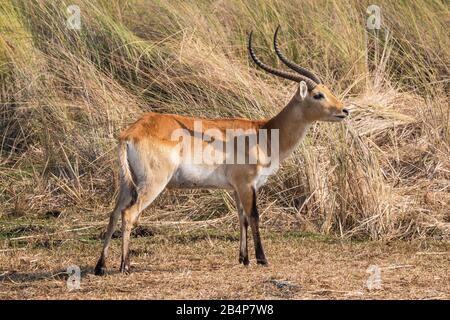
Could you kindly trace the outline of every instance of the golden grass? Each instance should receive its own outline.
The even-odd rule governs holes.
[[[286,103],[293,91],[292,84],[265,75],[248,62],[246,50],[246,33],[254,28],[258,52],[267,62],[276,63],[271,47],[272,33],[279,23],[282,27],[282,45],[288,55],[317,72],[353,109],[351,119],[343,125],[316,124],[303,145],[261,192],[259,204],[265,226],[272,229],[309,231],[346,237],[376,239],[447,238],[449,234],[450,141],[449,76],[450,54],[449,9],[444,1],[380,1],[384,29],[374,32],[365,31],[366,8],[371,2],[321,1],[236,1],[152,1],[148,0],[118,1],[20,1],[4,0],[0,9],[0,137],[1,145],[0,188],[1,214],[7,216],[11,213],[35,217],[55,208],[89,223],[103,221],[113,206],[112,197],[116,192],[115,138],[126,125],[147,111],[168,112],[216,117],[227,116],[258,118],[272,116]],[[237,221],[232,197],[225,191],[165,192],[144,215],[150,221],[157,221],[185,228],[213,225],[219,228],[234,227]],[[82,29],[78,31],[65,28],[68,4],[78,4],[81,10]]]

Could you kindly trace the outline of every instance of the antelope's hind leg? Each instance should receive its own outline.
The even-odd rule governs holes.
[[[170,179],[168,176],[158,171],[158,174],[154,176],[150,179],[138,189],[136,202],[129,207],[122,211],[122,255],[120,269],[121,273],[128,273],[130,269],[130,264],[129,249],[130,237],[132,229],[136,224],[142,211],[150,205],[155,199],[165,188]]]
[[[130,269],[129,247],[131,231],[137,222],[142,211],[152,203],[155,199],[166,187],[176,170],[177,164],[173,156],[175,150],[172,145],[162,143],[152,144],[148,141],[139,147],[139,151],[134,151],[138,148],[131,148],[128,157],[129,163],[135,177],[136,191],[137,195],[136,200],[133,204],[122,211],[122,253],[120,269],[121,273],[128,273]]]
[[[95,275],[105,275],[106,271],[106,259],[108,250],[112,236],[122,210],[126,208],[132,200],[132,196],[130,188],[123,182],[121,182],[118,199],[115,207],[111,214],[108,226],[104,236],[104,243],[102,251],[99,259],[96,265],[95,270]]]

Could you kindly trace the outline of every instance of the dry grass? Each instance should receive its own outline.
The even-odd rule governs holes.
[[[13,251],[17,241],[35,241],[35,236],[12,242],[8,239],[24,236],[23,225],[47,225],[44,217],[61,210],[62,214],[49,230],[35,226],[38,235],[88,226],[100,232],[113,205],[117,185],[115,155],[116,136],[125,126],[147,111],[167,112],[214,117],[235,116],[257,119],[274,115],[289,99],[294,89],[293,84],[269,77],[249,63],[246,50],[246,33],[253,28],[258,52],[268,63],[277,64],[270,49],[272,33],[279,23],[282,27],[282,46],[288,55],[319,73],[327,84],[342,97],[353,111],[350,120],[340,126],[322,123],[314,126],[303,144],[260,192],[259,205],[265,232],[306,232],[353,240],[448,240],[450,233],[450,138],[449,73],[450,65],[449,8],[444,1],[378,1],[382,11],[382,30],[365,31],[366,8],[371,1],[304,0],[300,6],[297,1],[205,1],[97,0],[19,1],[3,0],[0,9],[0,223],[2,229],[2,269],[9,275],[12,269],[29,274],[31,270],[20,266],[20,257],[37,256],[39,261],[63,267],[68,256],[86,266],[92,265],[98,243],[85,245],[77,235],[75,248],[64,246],[71,232],[53,234],[64,244],[54,251],[31,246],[21,251]],[[220,191],[166,191],[144,214],[144,223],[178,232],[199,232],[211,227],[234,235],[237,222],[233,201],[229,193]],[[270,242],[271,274],[281,277],[289,275],[289,267],[299,271],[292,278],[306,288],[291,297],[316,297],[310,293],[321,288],[320,268],[312,267],[322,263],[327,267],[340,246],[300,242],[305,248],[288,239],[285,246],[279,238]],[[200,260],[195,278],[218,287],[239,285],[223,278],[230,267],[243,280],[249,272],[259,275],[258,285],[252,289],[248,278],[243,288],[227,292],[229,297],[268,297],[276,294],[265,281],[265,273],[255,268],[239,269],[230,250],[237,245],[215,239],[210,250],[202,247],[210,242],[193,242],[192,246],[211,260]],[[62,290],[61,281],[50,277],[56,269],[51,267],[47,279],[24,282],[12,276],[11,289],[0,294],[5,297],[36,292],[53,296]],[[155,285],[169,278],[179,250],[194,251],[189,245],[173,245],[173,254],[158,268],[157,259],[165,242],[150,244],[158,254],[147,264],[158,271],[154,277],[143,271],[131,277],[140,281],[148,277]],[[419,265],[418,276],[438,285],[430,266],[423,258],[410,255],[412,247],[405,244],[404,257]],[[343,287],[345,291],[360,290],[367,260],[355,267],[348,260],[336,263],[336,269],[355,268],[357,277]],[[80,5],[82,29],[78,31],[66,28],[66,8],[70,3]],[[418,297],[441,296],[443,291],[432,292],[408,280],[410,292],[397,291],[391,296]],[[296,260],[289,255],[291,244],[305,258],[316,250],[331,250],[324,260]],[[113,296],[106,288],[117,280],[109,277],[104,283],[89,276],[85,280],[91,288],[102,288],[104,295]],[[319,279],[308,287],[302,267]],[[160,289],[170,297],[189,297],[189,291],[172,292]],[[206,297],[220,297],[220,293],[197,288]],[[384,253],[380,263],[388,265],[396,263]],[[445,271],[440,257],[436,257],[437,270]],[[221,261],[215,272],[209,270],[219,256]],[[119,276],[117,288],[128,281]],[[356,246],[363,252],[371,251],[369,243],[367,248]],[[156,293],[148,291],[144,296],[153,298]],[[350,257],[353,247],[344,245]]]

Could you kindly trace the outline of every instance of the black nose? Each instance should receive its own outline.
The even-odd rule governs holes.
[[[343,113],[348,116],[349,114],[349,110],[345,108],[342,110]]]

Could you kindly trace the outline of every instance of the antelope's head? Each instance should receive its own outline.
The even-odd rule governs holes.
[[[344,120],[349,114],[348,109],[344,108],[344,104],[330,91],[314,73],[302,67],[287,59],[280,49],[278,45],[277,37],[280,26],[275,30],[274,39],[274,45],[275,51],[279,59],[287,66],[296,73],[276,69],[264,63],[256,56],[252,47],[252,31],[249,35],[249,39],[248,48],[250,56],[255,63],[264,70],[270,73],[285,79],[291,80],[299,83],[298,89],[294,97],[291,101],[298,109],[298,113],[304,118],[310,121],[325,121],[338,122]]]

